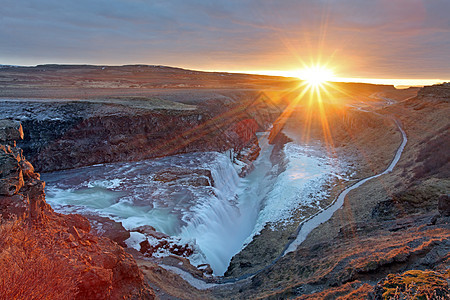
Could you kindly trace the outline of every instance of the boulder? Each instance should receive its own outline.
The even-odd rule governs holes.
[[[205,274],[209,276],[212,276],[213,272],[213,271],[210,265],[208,264],[201,264],[196,267]]]

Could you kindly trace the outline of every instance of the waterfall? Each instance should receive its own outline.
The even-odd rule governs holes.
[[[235,232],[240,229],[236,227],[236,221],[240,218],[241,213],[237,205],[237,195],[240,179],[236,171],[229,158],[223,154],[217,154],[214,162],[209,165],[215,185],[211,194],[200,201],[193,209],[194,215],[181,230],[180,237],[187,239],[193,239],[206,257],[206,261],[210,264],[216,275],[221,275],[226,271],[229,262],[231,258],[230,253],[234,248]]]
[[[193,243],[201,251],[189,258],[192,264],[210,263],[215,275],[223,275],[231,259],[268,223],[284,222],[291,218],[292,210],[298,205],[308,200],[307,195],[317,191],[329,171],[322,159],[308,152],[306,148],[291,143],[285,144],[282,161],[273,163],[271,157],[274,146],[269,144],[264,135],[259,138],[261,150],[260,155],[254,162],[254,169],[244,178],[239,177],[235,167],[228,155],[216,152],[202,152],[183,154],[137,162],[107,164],[43,174],[43,179],[47,181],[47,201],[58,211],[64,212],[93,213],[109,217],[121,222],[126,229],[130,230],[143,225],[149,225],[164,233],[177,238],[183,243]],[[183,170],[184,178],[159,180],[154,176],[172,170]],[[215,186],[204,185],[207,169],[211,174]],[[189,184],[191,179],[203,179],[194,184]],[[175,178],[177,173],[171,173]]]

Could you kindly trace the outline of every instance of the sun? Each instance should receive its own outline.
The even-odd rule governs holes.
[[[297,77],[301,79],[306,81],[310,86],[316,87],[321,86],[325,83],[333,79],[334,75],[333,72],[325,67],[321,66],[311,66],[298,71],[298,75]]]

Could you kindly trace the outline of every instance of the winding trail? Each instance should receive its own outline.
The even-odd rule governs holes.
[[[356,189],[365,183],[370,180],[392,172],[394,168],[400,159],[407,142],[407,138],[406,134],[398,120],[391,117],[396,124],[398,129],[402,135],[402,141],[400,145],[397,149],[394,157],[388,167],[382,172],[377,174],[360,180],[343,190],[329,206],[323,210],[311,216],[311,217],[299,224],[297,231],[297,238],[289,242],[285,247],[282,253],[267,266],[255,272],[234,278],[222,278],[216,279],[214,283],[210,283],[202,286],[198,285],[197,280],[191,283],[188,277],[184,276],[185,279],[194,286],[201,289],[208,289],[219,285],[220,284],[228,284],[233,283],[250,278],[270,268],[282,258],[289,253],[295,251],[307,237],[309,233],[321,224],[329,220],[337,210],[341,208],[344,203],[345,198],[348,193],[353,190]]]

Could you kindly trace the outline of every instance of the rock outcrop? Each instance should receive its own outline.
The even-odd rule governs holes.
[[[55,213],[45,200],[44,183],[28,161],[24,157],[21,149],[14,147],[14,140],[23,136],[22,128],[17,121],[1,121],[0,126],[0,137],[3,143],[0,147],[0,270],[4,280],[0,287],[0,294],[10,298],[21,298],[62,297],[70,299],[154,299],[154,293],[145,282],[142,274],[131,255],[126,253],[119,245],[109,239],[99,237],[89,232],[91,228],[87,219],[79,215],[66,215]],[[23,278],[37,278],[32,282],[25,282]],[[61,287],[66,287],[65,291],[55,292]]]
[[[122,223],[114,221],[109,218],[91,214],[87,214],[83,216],[86,217],[91,225],[91,232],[97,236],[105,237],[117,243],[123,247],[127,247],[125,241],[130,237],[130,233],[123,227]]]
[[[22,127],[19,122],[8,120],[2,120],[0,123],[0,138],[4,144],[0,146],[0,204],[2,219],[7,220],[18,218],[28,218],[38,222],[44,217],[45,213],[52,210],[45,201],[44,196],[44,191],[45,183],[40,180],[40,175],[34,172],[34,168],[24,157],[20,148],[15,147],[15,139],[23,137]]]

